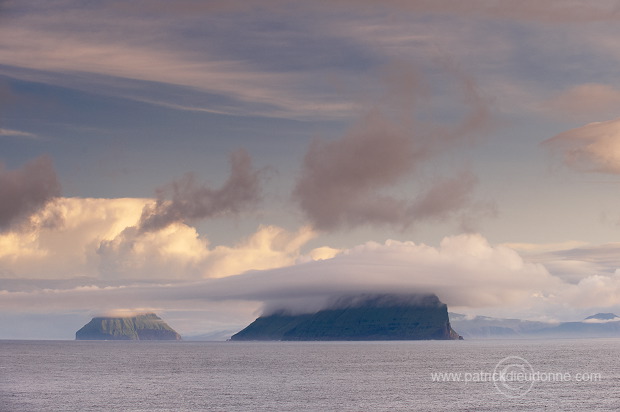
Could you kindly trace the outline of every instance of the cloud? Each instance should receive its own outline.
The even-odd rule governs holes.
[[[409,208],[408,214],[418,219],[433,219],[440,220],[446,218],[455,211],[460,209],[467,204],[477,182],[477,178],[471,172],[465,171],[464,173],[452,178],[439,180],[433,183],[429,189],[418,197]]]
[[[512,245],[517,250],[525,250],[524,258],[528,261],[544,264],[551,273],[568,283],[577,284],[582,280],[594,275],[611,276],[620,266],[620,243],[612,243],[600,245],[590,245],[579,242],[567,242],[563,244],[549,245]]]
[[[566,304],[570,306],[579,308],[596,307],[608,307],[617,306],[620,301],[620,270],[617,270],[612,276],[598,275],[592,275],[581,280],[576,285],[572,285],[564,294],[563,299]]]
[[[176,109],[242,115],[274,116],[301,119],[340,119],[351,116],[356,108],[343,93],[343,86],[334,92],[333,79],[339,77],[338,83],[351,85],[354,90],[360,90],[373,81],[364,74],[387,59],[408,56],[414,61],[427,61],[446,45],[466,59],[476,50],[475,65],[483,67],[497,64],[497,50],[488,58],[488,45],[499,43],[509,51],[514,49],[483,29],[475,36],[454,34],[454,18],[463,18],[465,32],[474,18],[546,22],[616,20],[615,5],[605,4],[550,2],[489,3],[482,0],[463,5],[448,1],[337,2],[316,2],[292,5],[281,1],[251,2],[203,2],[185,1],[172,5],[161,2],[96,3],[85,6],[78,1],[49,1],[44,8],[24,2],[10,2],[0,32],[4,67],[0,69],[10,77],[53,84],[143,101]],[[344,26],[373,31],[366,36],[340,29]],[[280,30],[285,30],[286,41],[279,40]],[[274,30],[273,20],[278,19],[281,29]],[[177,27],[187,27],[190,35]],[[333,13],[336,8],[347,13]],[[487,54],[480,57],[478,49]]]
[[[252,270],[260,270],[291,265],[299,258],[301,247],[314,237],[315,233],[306,226],[295,232],[289,232],[280,227],[261,225],[256,232],[232,246],[221,245],[211,248],[207,239],[200,236],[195,228],[176,223],[156,232],[138,233],[136,227],[128,227],[113,239],[101,241],[97,250],[99,264],[98,273],[100,278],[109,279],[173,280],[186,279],[215,278],[233,275]]]
[[[460,235],[444,239],[438,248],[410,242],[387,241],[383,244],[369,242],[344,252],[328,260],[316,261],[290,267],[226,278],[209,285],[209,296],[232,299],[254,299],[262,301],[273,307],[281,303],[294,306],[296,301],[303,306],[313,302],[319,305],[334,297],[345,294],[361,293],[436,293],[448,305],[475,307],[498,306],[523,302],[534,292],[546,293],[560,283],[548,273],[542,265],[524,262],[516,252],[500,246],[492,247],[481,235]]]
[[[187,15],[152,8],[153,14],[144,14],[149,6],[140,7],[140,17],[126,11],[124,5],[95,4],[88,6],[72,1],[53,1],[45,9],[27,4],[12,4],[6,14],[12,16],[0,28],[0,44],[4,46],[2,51],[3,73],[10,77],[80,89],[90,92],[108,94],[183,110],[207,111],[237,115],[251,115],[292,118],[339,118],[351,114],[351,104],[336,94],[311,86],[316,77],[290,70],[271,72],[247,56],[235,55],[234,49],[245,49],[246,39],[264,38],[262,30],[244,22],[248,15],[243,14],[228,16],[231,21],[226,27],[235,27],[235,34],[223,29],[217,21],[205,25],[203,19],[195,20],[195,14]],[[177,27],[193,27],[194,35],[186,36]],[[296,92],[303,85],[307,91],[302,94]],[[205,12],[204,17],[209,18],[209,10],[198,10]],[[171,9],[183,10],[180,5]],[[220,39],[227,39],[223,45]]]
[[[82,311],[96,312],[125,308],[155,308],[159,311],[204,311],[214,309],[213,316],[225,318],[230,310],[239,311],[242,306],[247,321],[258,314],[255,310],[261,305],[264,311],[284,309],[299,313],[319,310],[340,296],[367,293],[434,293],[453,310],[497,316],[539,319],[573,320],[596,312],[617,310],[620,293],[620,270],[611,269],[618,261],[609,261],[610,268],[600,273],[591,273],[576,281],[569,281],[563,274],[549,271],[544,260],[536,262],[525,259],[508,247],[491,245],[480,235],[471,234],[447,237],[436,247],[411,242],[389,241],[383,243],[369,242],[341,252],[330,259],[310,261],[297,250],[283,250],[282,256],[298,255],[298,259],[278,260],[282,267],[217,278],[174,280],[166,277],[146,283],[125,278],[118,281],[78,279],[33,287],[0,280],[0,309],[7,311],[53,312]],[[271,244],[270,250],[281,250],[288,239],[302,243],[308,234],[304,228],[294,235],[269,228],[234,247],[246,251],[234,257],[243,259],[244,253],[269,256],[260,245]],[[573,257],[577,261],[586,261],[591,258],[584,248],[582,257]],[[593,246],[590,251],[595,257],[598,252]]]
[[[316,235],[309,227],[302,227],[297,231],[291,232],[276,226],[260,225],[255,232],[233,245],[211,246],[207,237],[200,235],[195,228],[180,222],[174,222],[159,230],[139,232],[137,226],[145,206],[151,203],[152,199],[106,199],[58,198],[30,217],[33,224],[0,234],[0,278],[27,279],[88,279],[97,284],[101,281],[109,283],[132,281],[174,281],[226,276],[256,269],[267,269],[289,265],[301,258],[301,248]],[[53,226],[41,224],[52,215],[61,223]],[[317,253],[317,258],[326,254]]]
[[[253,169],[250,157],[246,151],[239,149],[230,156],[231,172],[229,178],[219,189],[213,189],[205,185],[197,184],[194,174],[186,174],[183,178],[156,190],[158,194],[155,204],[145,206],[140,221],[138,228],[140,232],[153,231],[163,229],[173,223],[191,221],[222,216],[233,216],[238,214],[242,211],[256,205],[260,199],[260,183],[261,171]]]
[[[208,242],[200,237],[194,228],[181,224],[171,224],[160,230],[151,232],[139,233],[135,226],[127,227],[117,236],[110,240],[102,240],[96,249],[98,264],[97,275],[103,278],[116,279],[142,278],[151,280],[156,279],[171,279],[198,278],[200,274],[200,263],[208,253]]]
[[[367,222],[387,223],[401,220],[405,207],[404,202],[388,197],[379,197],[374,193],[380,188],[394,184],[415,167],[415,157],[422,155],[416,153],[413,142],[403,131],[392,127],[381,114],[375,113],[366,117],[358,129],[336,141],[327,141],[315,140],[310,146],[304,158],[301,176],[294,190],[294,196],[315,226],[319,229],[325,230],[345,226],[353,226]]]
[[[187,223],[206,218],[234,216],[255,206],[260,198],[260,179],[262,172],[253,168],[249,155],[243,149],[231,154],[231,173],[226,182],[217,190],[198,183],[192,174],[159,189],[157,199],[88,199],[55,197],[60,190],[49,158],[39,158],[16,171],[0,172],[0,195],[7,200],[0,205],[0,227],[11,228],[9,232],[0,235],[0,277],[33,278],[65,278],[86,277],[96,279],[184,279],[231,274],[230,270],[264,269],[291,263],[298,257],[298,249],[314,235],[307,229],[289,236],[284,229],[262,225],[249,243],[227,248],[221,245],[211,251],[207,240]],[[27,218],[29,225],[13,225]]]
[[[598,83],[587,83],[574,86],[565,91],[556,95],[544,103],[545,108],[549,109],[561,116],[568,116],[582,118],[596,116],[609,116],[617,112],[620,107],[620,91],[612,86]]]
[[[471,135],[482,131],[490,124],[487,104],[477,92],[471,79],[447,65],[452,80],[459,84],[462,99],[467,102],[465,113],[455,124],[443,123],[432,125],[420,120],[416,111],[427,97],[428,86],[421,75],[404,63],[389,68],[386,78],[386,93],[380,106],[369,111],[341,138],[329,141],[317,139],[312,142],[304,157],[302,168],[292,196],[315,227],[321,230],[332,230],[370,224],[389,224],[406,228],[418,220],[433,218],[444,218],[466,206],[476,180],[472,174],[467,172],[450,179],[440,179],[413,199],[401,198],[385,194],[385,190],[393,187],[412,175],[424,164],[459,145],[470,141]]]
[[[0,208],[0,230],[6,230],[29,217],[55,198],[60,195],[60,185],[50,157],[42,156],[27,163],[17,170],[6,170],[4,165],[0,163]]]
[[[6,129],[0,128],[0,136],[5,136],[18,137],[25,138],[36,139],[39,137],[38,136],[32,133],[21,131],[9,129]],[[1,99],[1,94],[0,97]]]
[[[407,242],[389,241],[383,244],[369,242],[343,252],[330,259],[290,265],[277,269],[248,272],[244,274],[183,284],[151,285],[132,285],[112,287],[89,286],[70,289],[27,292],[3,292],[1,306],[5,308],[19,302],[28,301],[38,307],[61,306],[65,308],[88,305],[90,309],[106,309],[114,307],[164,307],[180,309],[189,305],[200,307],[201,303],[229,300],[261,302],[268,308],[282,307],[296,311],[316,310],[337,296],[361,293],[436,293],[448,306],[485,307],[527,305],[533,294],[545,296],[562,286],[562,282],[548,273],[542,265],[526,262],[513,250],[500,246],[493,247],[480,235],[461,235],[444,239],[438,248]]]
[[[565,250],[582,247],[587,245],[587,242],[577,241],[564,241],[566,242],[554,243],[546,243],[542,244],[530,243],[506,243],[502,245],[513,249],[523,255],[534,254],[548,252],[552,252],[561,250]]]
[[[293,5],[278,0],[261,2],[207,2],[185,1],[171,5],[164,2],[122,2],[83,4],[76,1],[49,1],[44,8],[25,2],[10,2],[0,29],[3,66],[0,71],[8,77],[46,83],[130,99],[180,110],[302,119],[349,119],[357,109],[346,89],[364,93],[375,81],[366,74],[387,59],[408,57],[411,61],[429,62],[444,48],[467,66],[488,69],[516,58],[522,37],[509,30],[500,34],[476,19],[503,20],[515,26],[528,22],[568,22],[616,20],[615,5],[604,2],[499,2],[472,1],[464,5],[449,1],[391,1],[378,3],[369,1],[308,2]],[[494,76],[497,87],[514,81],[484,70],[485,84]],[[546,26],[529,24],[528,28],[538,30]],[[504,104],[514,110],[514,99]],[[532,75],[517,88],[532,82]],[[539,45],[544,32],[536,36]],[[572,30],[582,37],[584,31]]]
[[[563,163],[570,168],[582,172],[593,172],[615,174],[620,174],[620,118],[608,121],[591,123],[584,126],[563,132],[543,142],[543,146],[549,148],[552,152],[560,155]]]
[[[98,278],[98,261],[96,251],[102,241],[114,239],[127,227],[136,224],[148,199],[106,199],[58,198],[31,217],[35,221],[44,221],[47,215],[57,216],[61,224],[50,227],[39,225],[32,225],[0,235],[0,277],[52,279],[60,279],[82,277]]]
[[[213,248],[203,268],[204,276],[216,278],[239,274],[249,270],[262,270],[279,267],[288,266],[292,264],[301,257],[300,249],[318,234],[312,228],[305,226],[294,232],[290,232],[276,226],[268,225],[261,225],[255,233],[231,247],[222,245]],[[311,251],[309,256],[313,260],[321,259],[328,255],[325,250]]]

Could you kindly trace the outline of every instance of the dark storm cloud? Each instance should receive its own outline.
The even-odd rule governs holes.
[[[304,158],[300,176],[294,190],[293,196],[314,226],[321,230],[331,230],[369,224],[385,224],[407,227],[419,220],[444,217],[466,205],[476,180],[469,172],[453,179],[441,180],[424,192],[408,198],[400,198],[385,194],[385,190],[414,175],[419,167],[456,146],[471,141],[471,137],[489,125],[489,112],[485,101],[478,93],[472,80],[446,63],[445,70],[457,87],[465,113],[458,121],[432,125],[417,119],[420,106],[425,114],[429,107],[426,103],[429,88],[422,77],[409,67],[402,65],[391,67],[386,76],[387,92],[379,108],[374,108],[341,138],[332,141],[316,140],[311,144]]]
[[[239,149],[230,155],[231,172],[228,179],[218,190],[197,182],[194,174],[188,173],[182,178],[158,189],[156,203],[145,206],[140,219],[139,230],[144,232],[162,229],[173,223],[230,215],[234,215],[257,204],[260,199],[260,185],[261,171],[253,168],[251,158],[245,150]]]
[[[19,169],[13,170],[6,170],[4,165],[0,163],[0,230],[5,230],[27,218],[39,210],[54,198],[60,195],[60,185],[50,157],[42,156],[27,163]]]

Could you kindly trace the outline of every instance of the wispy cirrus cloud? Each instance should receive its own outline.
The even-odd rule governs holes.
[[[10,129],[0,128],[0,137],[4,136],[9,137],[23,138],[30,139],[37,139],[39,138],[36,134],[28,132]]]
[[[138,87],[130,86],[114,92],[122,96],[184,110],[205,110],[230,114],[242,114],[285,117],[304,117],[313,116],[335,118],[350,114],[351,106],[330,91],[328,85],[319,90],[315,87],[306,87],[318,77],[303,70],[268,70],[251,56],[232,53],[202,24],[187,16],[175,21],[170,15],[155,14],[145,18],[120,13],[122,8],[99,5],[80,7],[73,2],[58,1],[40,8],[29,5],[14,5],[7,11],[13,16],[0,27],[0,43],[5,45],[0,52],[4,66],[2,71],[8,76],[23,77],[18,69],[31,69],[27,77],[31,80],[96,90],[88,84],[106,82],[118,88],[123,79],[145,82]],[[202,92],[202,101],[167,100],[172,96],[157,96],[156,90],[151,92],[146,82],[160,83]],[[177,24],[186,24],[195,29],[196,36],[187,36],[177,30]],[[239,35],[252,37],[251,29],[244,29],[241,15]],[[244,43],[232,36],[230,47]],[[222,24],[216,20],[213,25],[215,29]],[[301,86],[304,90],[303,95],[298,92]]]
[[[179,110],[303,119],[349,119],[358,108],[354,95],[366,93],[373,71],[390,59],[406,57],[421,63],[446,54],[484,70],[485,78],[492,79],[498,66],[517,58],[519,40],[507,34],[490,36],[484,23],[500,20],[516,25],[534,23],[533,30],[541,30],[534,47],[546,44],[541,38],[547,24],[612,21],[619,17],[614,2],[500,2],[471,1],[464,5],[450,1],[390,1],[381,3],[344,1],[295,4],[274,0],[259,3],[182,1],[171,5],[164,2],[109,2],[84,5],[78,1],[55,0],[47,2],[14,2],[5,7],[7,17],[0,28],[0,54],[3,64],[0,71],[9,77],[22,78],[123,97]],[[616,33],[578,34],[598,53],[615,46]],[[161,84],[199,95],[189,98],[180,93],[161,91]],[[442,17],[461,19],[464,25],[456,25],[436,19]],[[505,84],[510,80],[500,76],[496,84]],[[347,11],[335,19],[333,10]],[[541,54],[550,52],[542,47]]]

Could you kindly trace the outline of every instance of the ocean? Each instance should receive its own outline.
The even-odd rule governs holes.
[[[620,411],[620,339],[558,339],[554,340],[496,340],[364,342],[181,342],[57,341],[0,341],[0,410],[4,412],[27,411],[413,411]]]

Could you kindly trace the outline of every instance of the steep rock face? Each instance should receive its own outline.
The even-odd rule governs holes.
[[[436,295],[364,295],[340,298],[327,308],[312,314],[291,315],[283,311],[260,317],[247,327],[231,337],[231,340],[272,340],[295,341],[338,340],[427,340],[434,339],[441,340],[460,339],[459,335],[451,328],[446,305],[440,302]]]
[[[180,340],[182,337],[154,313],[148,313],[130,317],[95,317],[91,321],[76,332],[76,340]]]

